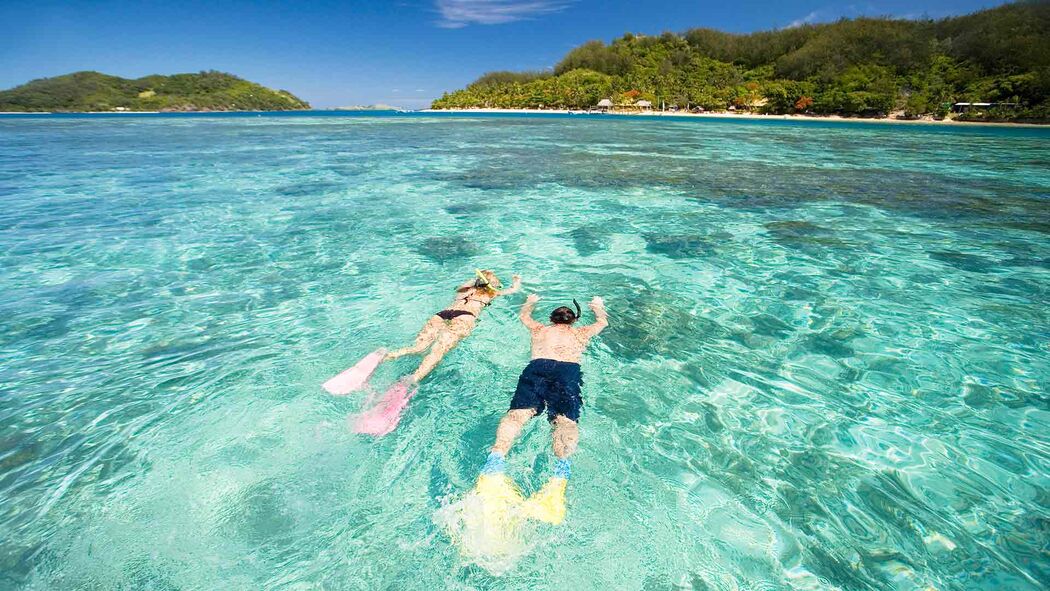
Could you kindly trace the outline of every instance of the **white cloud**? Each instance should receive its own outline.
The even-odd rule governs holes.
[[[801,26],[805,24],[809,24],[817,20],[820,16],[819,11],[813,11],[804,17],[795,20],[786,26],[786,28],[795,28]]]
[[[809,13],[803,17],[794,20],[788,24],[785,28],[793,28],[809,24],[825,22],[831,22],[843,18],[855,18],[863,16],[883,16],[886,14],[880,12],[878,8],[869,3],[862,5],[853,4],[845,5],[838,5],[820,8]]]
[[[490,25],[507,23],[562,11],[571,4],[572,0],[435,0],[437,9],[441,16],[436,25],[445,28],[459,28],[474,24]]]

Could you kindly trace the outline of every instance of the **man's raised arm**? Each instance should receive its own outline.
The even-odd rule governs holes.
[[[608,326],[608,317],[602,297],[595,296],[588,305],[595,315],[595,322],[580,329],[588,339],[595,336]]]
[[[542,325],[531,317],[536,303],[539,300],[539,296],[535,294],[530,294],[521,309],[519,317],[523,324],[531,331],[542,327]]]

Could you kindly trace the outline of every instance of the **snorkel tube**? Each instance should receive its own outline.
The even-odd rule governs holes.
[[[576,309],[576,319],[574,320],[579,320],[582,316],[582,310],[580,305],[574,297],[572,300],[573,305]]]
[[[502,287],[498,280],[493,284],[481,269],[476,268],[475,271],[477,278],[475,279],[474,286],[477,289],[485,289],[494,292]]]

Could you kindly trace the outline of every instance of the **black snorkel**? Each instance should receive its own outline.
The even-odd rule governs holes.
[[[578,321],[582,315],[582,310],[580,305],[574,298],[572,302],[576,308],[575,311],[571,308],[567,306],[559,306],[551,312],[550,319],[553,324],[560,325],[571,325]]]

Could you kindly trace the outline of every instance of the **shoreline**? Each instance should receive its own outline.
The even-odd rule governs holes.
[[[696,113],[657,111],[653,110],[636,112],[610,111],[600,115],[687,118],[702,118],[736,120],[750,120],[771,121],[775,120],[796,121],[816,121],[861,122],[914,125],[983,126],[1001,126],[1047,128],[1047,124],[1020,122],[970,121],[958,121],[951,119],[936,120],[932,118],[912,119],[898,119],[890,117],[875,118],[871,117],[845,117],[837,115],[800,115],[796,114],[772,115],[753,113],[712,112]],[[598,114],[575,110],[488,108],[423,109],[417,112],[430,113],[448,112],[453,113],[553,114]]]
[[[228,113],[272,113],[295,112],[328,111],[337,109],[287,109],[272,111],[246,110],[197,110],[193,111],[173,110],[147,110],[101,111],[0,111],[0,115],[97,115],[101,114],[110,115],[162,114],[205,114]]]
[[[338,113],[367,114],[373,112],[395,112],[403,114],[511,114],[534,115],[595,115],[625,117],[653,117],[714,119],[723,120],[788,121],[841,122],[922,125],[957,127],[1013,127],[1050,129],[1050,123],[986,121],[959,121],[951,119],[936,120],[930,117],[918,119],[899,119],[891,117],[846,117],[838,115],[806,115],[792,114],[774,115],[754,113],[714,112],[695,113],[658,111],[638,111],[634,112],[614,111],[602,113],[571,109],[480,108],[466,108],[398,110],[300,109],[273,111],[235,110],[179,111],[0,111],[0,116],[49,116],[108,115],[117,116],[182,114],[187,115],[255,114],[294,113],[304,116]]]

